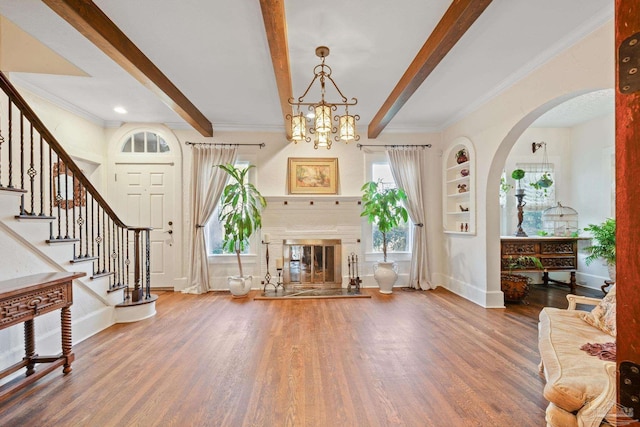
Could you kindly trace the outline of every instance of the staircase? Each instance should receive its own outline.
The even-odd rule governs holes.
[[[154,315],[157,296],[150,294],[150,228],[130,227],[124,224],[11,84],[4,74],[0,73],[0,182],[0,257],[6,260],[0,268],[0,277],[7,278],[47,271],[84,271],[88,276],[74,281],[74,294],[82,296],[75,299],[73,308],[74,338],[88,336],[114,323],[137,321]]]

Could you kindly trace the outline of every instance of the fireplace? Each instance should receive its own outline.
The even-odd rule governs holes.
[[[337,239],[290,239],[283,242],[284,267],[283,265],[284,284],[288,287],[311,287],[338,288],[342,287],[341,258],[341,240]]]

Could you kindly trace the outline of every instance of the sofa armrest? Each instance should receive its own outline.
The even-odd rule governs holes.
[[[566,297],[569,303],[568,310],[576,310],[576,304],[585,304],[594,306],[600,303],[601,299],[597,298],[582,296],[572,294],[568,294]]]
[[[609,414],[616,401],[616,381],[617,367],[615,362],[606,362],[604,368],[609,381],[608,386],[601,394],[589,402],[581,409],[577,412],[576,416],[579,426],[588,427],[599,427],[601,423]]]

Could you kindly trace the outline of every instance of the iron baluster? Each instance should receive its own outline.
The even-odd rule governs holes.
[[[75,174],[76,173],[72,172],[71,177],[71,194],[72,218],[71,216],[72,222],[72,238],[75,239],[76,237],[76,214],[75,191]],[[68,205],[70,200],[68,196],[66,199],[66,202]],[[64,187],[68,187],[69,180],[67,175],[67,185]],[[67,170],[65,166],[65,173]]]
[[[65,190],[64,198],[65,214],[66,234],[65,239],[70,239],[69,232],[69,214],[68,191],[68,184],[67,171],[67,167],[65,163],[61,163],[61,164],[64,168]]]
[[[25,173],[24,168],[24,125],[23,114],[21,111],[20,116],[20,184],[21,184],[20,188],[24,190],[24,177]],[[25,215],[24,202],[25,204],[24,194],[22,194],[21,197],[20,211],[20,215]]]
[[[91,256],[95,258],[95,239],[94,241],[95,232],[94,234],[95,228],[96,220],[94,208],[95,199],[91,195]],[[94,274],[95,272],[95,268],[94,269]],[[94,266],[95,267],[95,263]]]
[[[127,295],[129,291],[128,291],[130,280],[129,273],[130,275],[129,265],[130,267],[129,248],[129,229],[127,229],[126,232],[126,259],[125,263],[126,267],[126,277]]]
[[[9,162],[8,167],[8,188],[14,188],[13,185],[13,157],[12,152],[13,154],[12,125],[12,103],[10,98],[8,98],[8,158]]]
[[[146,237],[146,255],[145,259],[146,267],[146,299],[150,298],[150,231],[148,228],[145,235]]]
[[[30,124],[30,162],[29,167],[27,171],[30,181],[30,210],[29,215],[35,215],[35,210],[34,206],[35,204],[35,195],[34,197],[35,189],[35,176],[37,172],[34,167],[34,145],[33,130],[33,126],[34,125]]]
[[[61,189],[60,174],[61,176],[60,169],[61,163],[59,158],[60,157],[56,156],[57,175],[55,178],[57,181],[56,202],[57,200],[57,216],[58,230],[58,234],[57,238],[62,239],[62,210],[62,205],[61,207],[62,200]]]
[[[5,141],[3,136],[2,135],[1,124],[2,126],[2,117],[0,117],[0,188],[3,188],[2,181],[2,148]]]
[[[102,210],[102,219],[103,217],[102,226],[102,241],[103,245],[102,247],[103,251],[102,255],[103,259],[103,268],[102,272],[106,274],[107,265],[106,258],[107,246],[107,242],[106,242],[108,235],[107,237],[106,230],[106,214],[104,208]]]
[[[52,166],[52,162],[53,150],[49,144],[49,178],[50,176],[49,183],[49,217],[53,217],[53,179]],[[53,231],[53,220],[48,224],[50,224],[50,240],[54,240]]]
[[[89,251],[89,213],[88,196],[85,187],[81,184],[81,192],[80,196],[81,198],[81,202],[84,201],[85,209],[85,258],[90,258]]]

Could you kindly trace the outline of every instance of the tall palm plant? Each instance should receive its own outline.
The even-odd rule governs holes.
[[[232,164],[217,165],[228,174],[230,178],[222,193],[220,213],[219,218],[224,227],[223,248],[228,251],[236,253],[240,275],[244,277],[240,254],[249,245],[249,239],[254,232],[261,227],[261,213],[267,204],[265,199],[260,193],[255,186],[247,181],[249,170],[256,166],[250,165],[245,168],[236,167]]]

